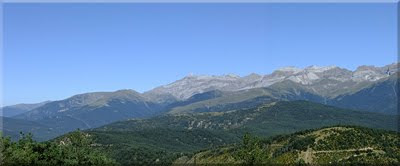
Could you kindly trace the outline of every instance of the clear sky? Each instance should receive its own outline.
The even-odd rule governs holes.
[[[234,73],[242,76],[252,73],[267,74],[280,67],[289,66],[305,67],[312,65],[335,65],[353,70],[358,66],[363,64],[381,66],[397,61],[397,36],[396,3],[379,4],[375,3],[357,4],[317,4],[305,3],[303,4],[4,4],[4,12],[3,101],[5,105],[38,102],[46,100],[58,100],[80,93],[99,91],[111,91],[121,89],[132,89],[141,92],[175,81],[190,73],[216,75]]]

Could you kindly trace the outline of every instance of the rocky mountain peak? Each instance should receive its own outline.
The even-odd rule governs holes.
[[[284,72],[297,73],[302,71],[304,70],[293,66],[287,66],[289,67],[284,67],[280,68],[277,70],[276,71],[280,72]]]
[[[359,66],[356,71],[352,71],[334,66],[317,66],[315,65],[304,68],[300,68],[292,66],[281,68],[267,75],[260,75],[253,73],[247,76],[241,77],[235,74],[219,75],[196,75],[190,74],[182,79],[167,85],[159,87],[145,93],[148,96],[164,96],[160,94],[167,94],[173,96],[179,100],[183,100],[188,98],[195,94],[201,93],[213,90],[232,91],[264,87],[268,87],[274,84],[285,81],[291,81],[306,86],[313,91],[327,91],[327,89],[335,91],[335,86],[339,92],[342,84],[345,84],[348,89],[350,84],[359,83],[364,81],[371,82],[379,80],[388,77],[389,73],[394,73],[394,71],[399,71],[397,65],[392,64],[380,68],[372,66]]]
[[[376,67],[371,65],[364,65],[357,67],[358,68],[354,71],[356,72],[365,71],[379,71],[379,68]]]
[[[240,76],[232,73],[224,75],[222,75],[226,78],[232,78],[237,79],[242,78]]]
[[[353,72],[353,76],[352,78],[353,80],[358,82],[365,81],[376,81],[383,78],[387,76],[384,71],[380,68],[379,67],[363,65],[364,66],[360,66]]]
[[[329,66],[319,66],[314,65],[310,66],[304,69],[307,71],[312,72],[316,72],[318,73],[323,72],[334,69],[335,68],[336,68],[338,67],[333,65]]]
[[[107,101],[110,100],[117,99],[122,100],[126,100],[137,101],[144,100],[144,98],[142,98],[141,94],[131,89],[122,89],[124,90],[119,90],[114,92],[110,92],[106,99]]]
[[[264,76],[254,73],[252,73],[246,76],[242,77],[242,79],[247,80],[256,80],[261,78]]]

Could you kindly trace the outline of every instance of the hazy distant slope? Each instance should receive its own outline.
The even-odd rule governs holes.
[[[329,104],[334,105],[340,107],[354,109],[390,114],[398,114],[398,110],[397,106],[399,101],[398,98],[399,91],[398,87],[398,83],[399,79],[398,79],[397,75],[394,75],[389,78],[373,84],[373,85],[351,94],[345,94],[337,97],[329,102]]]
[[[25,120],[9,118],[7,117],[0,117],[0,127],[2,131],[3,136],[9,136],[14,140],[16,140],[20,138],[20,132],[26,134],[30,133],[34,133],[33,138],[36,140],[43,141],[48,139],[49,138],[53,138],[63,133],[49,126],[44,125],[39,123]]]
[[[131,90],[122,90],[114,92],[100,92],[77,95],[67,99],[58,101],[54,101],[46,104],[33,110],[17,116],[15,118],[33,121],[42,124],[47,125],[62,132],[66,132],[74,130],[78,128],[84,129],[96,127],[116,121],[131,118],[142,118],[154,115],[161,111],[161,106],[145,99],[138,93]]]
[[[32,104],[20,104],[8,106],[2,107],[0,110],[0,115],[2,115],[4,117],[10,117],[24,113],[34,109],[50,102],[51,101],[46,101],[44,102]]]

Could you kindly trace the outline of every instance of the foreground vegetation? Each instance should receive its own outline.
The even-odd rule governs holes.
[[[94,144],[89,135],[80,131],[75,131],[57,140],[49,142],[37,142],[32,139],[32,135],[30,134],[25,135],[21,133],[21,138],[15,142],[8,137],[1,137],[1,146],[0,148],[1,152],[0,165],[71,165],[116,165],[117,163],[113,160],[94,148],[93,149]]]

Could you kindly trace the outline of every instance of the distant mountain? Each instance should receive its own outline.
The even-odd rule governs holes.
[[[363,110],[374,112],[390,114],[399,114],[398,110],[399,94],[399,84],[398,86],[399,79],[397,75],[393,75],[386,79],[378,81],[371,85],[361,90],[351,94],[344,94],[337,97],[333,99],[328,102],[330,105],[334,105],[339,107],[352,109]]]
[[[361,90],[331,98],[325,97],[317,94],[302,85],[289,80],[274,84],[266,88],[257,88],[232,92],[222,92],[220,96],[195,102],[188,103],[184,105],[176,105],[167,113],[179,113],[202,112],[208,112],[223,111],[231,109],[249,108],[262,103],[266,103],[272,101],[283,101],[304,100],[311,101],[334,106],[356,110],[382,113],[387,114],[398,114],[397,109],[398,95],[397,81],[398,83],[397,77],[394,75],[389,78],[378,81],[373,83]]]
[[[272,101],[276,101],[272,92],[265,88],[256,88],[254,89],[244,90],[240,91],[219,93],[219,95],[211,98],[202,98],[205,100],[200,100],[192,102],[187,103],[183,105],[177,105],[171,108],[167,113],[170,114],[194,113],[207,112],[221,112],[228,111],[233,109],[237,109],[253,107],[264,103],[268,103]],[[207,92],[194,95],[197,96],[202,96],[211,92],[216,92],[214,91]]]
[[[213,76],[209,76],[205,75],[201,76],[194,76],[190,75],[182,79],[170,84],[156,88],[150,91],[143,93],[150,98],[157,99],[158,96],[162,96],[167,94],[179,100],[185,100],[196,94],[214,90],[228,91],[232,91],[241,88],[237,85],[240,78],[235,75]]]
[[[242,143],[228,146],[201,151],[190,157],[186,156],[181,157],[175,161],[173,165],[216,165],[220,164],[227,165],[301,165],[305,164],[310,165],[398,165],[400,162],[399,146],[398,146],[400,138],[398,133],[394,132],[351,126],[336,126],[313,130],[307,130],[288,135],[282,135],[266,139],[258,139],[247,135],[243,138]]]
[[[225,95],[226,95],[226,93],[222,91],[218,90],[213,90],[207,92],[196,94],[192,96],[186,100],[182,101],[177,101],[168,105],[166,108],[167,109],[172,109],[176,107],[182,107],[180,106],[190,105],[190,104],[199,102],[213,99],[221,97]]]
[[[266,87],[285,81],[289,80],[299,84],[321,96],[328,97],[335,97],[342,94],[353,92],[359,90],[373,82],[386,78],[398,71],[398,64],[391,64],[383,67],[365,66],[360,66],[354,71],[352,71],[334,66],[323,67],[315,66],[311,66],[303,69],[292,67],[286,67],[277,70],[271,74],[262,76],[256,74],[252,74],[248,76],[242,77],[235,75],[212,76],[202,75],[198,76],[190,75],[182,79],[167,85],[161,86],[144,93],[144,95],[154,99],[159,99],[159,96],[164,96],[169,95],[179,100],[185,100],[196,94],[214,90],[229,91],[237,91],[247,89]]]
[[[10,117],[27,112],[50,102],[51,101],[46,101],[44,102],[32,104],[20,104],[8,106],[6,106],[0,109],[0,115],[4,117]]]
[[[34,133],[33,137],[35,140],[42,141],[48,140],[49,138],[53,138],[57,136],[65,133],[66,132],[61,132],[57,130],[55,130],[51,127],[46,125],[31,121],[23,120],[19,119],[15,119],[7,117],[0,117],[0,127],[2,131],[3,136],[9,136],[14,140],[16,140],[20,138],[20,132],[25,133],[23,134]]]
[[[143,118],[153,116],[157,114],[162,110],[160,105],[147,100],[138,93],[132,90],[120,90],[113,92],[99,92],[82,94],[74,96],[64,100],[50,102],[42,106],[25,113],[15,116],[14,118],[32,121],[46,125],[51,125],[56,130],[66,132],[74,130],[78,128],[83,129],[96,127],[116,121],[132,118]]]
[[[237,143],[246,132],[265,137],[294,132],[307,129],[311,129],[335,125],[355,125],[392,130],[397,130],[397,117],[372,113],[347,110],[337,108],[320,104],[303,101],[293,101],[289,102],[273,102],[248,109],[241,109],[222,112],[213,112],[164,115],[146,119],[129,120],[117,122],[94,129],[88,130],[87,133],[95,138],[98,146],[106,151],[114,158],[122,164],[136,165],[146,160],[146,164],[153,164],[170,162],[183,154],[189,154],[199,150],[233,143]],[[156,154],[160,154],[167,158],[162,158]]]
[[[311,85],[306,85],[295,82],[291,80],[286,80],[275,83],[267,87],[260,88],[256,88],[234,91],[224,91],[220,93],[220,95],[209,99],[193,102],[183,105],[177,105],[168,112],[171,113],[198,112],[222,110],[233,107],[242,108],[253,106],[255,104],[260,103],[260,99],[267,100],[282,100],[286,101],[297,100],[306,100],[331,105],[339,107],[364,111],[376,112],[388,114],[397,114],[398,90],[398,76],[392,72],[388,77],[380,78],[379,80],[371,82],[362,82],[357,84],[353,84],[350,82],[343,82],[337,85],[337,89],[323,88],[332,83],[332,81],[328,80],[322,80]],[[195,95],[207,94],[207,92],[197,94]],[[324,94],[324,93],[331,94],[330,96]]]

